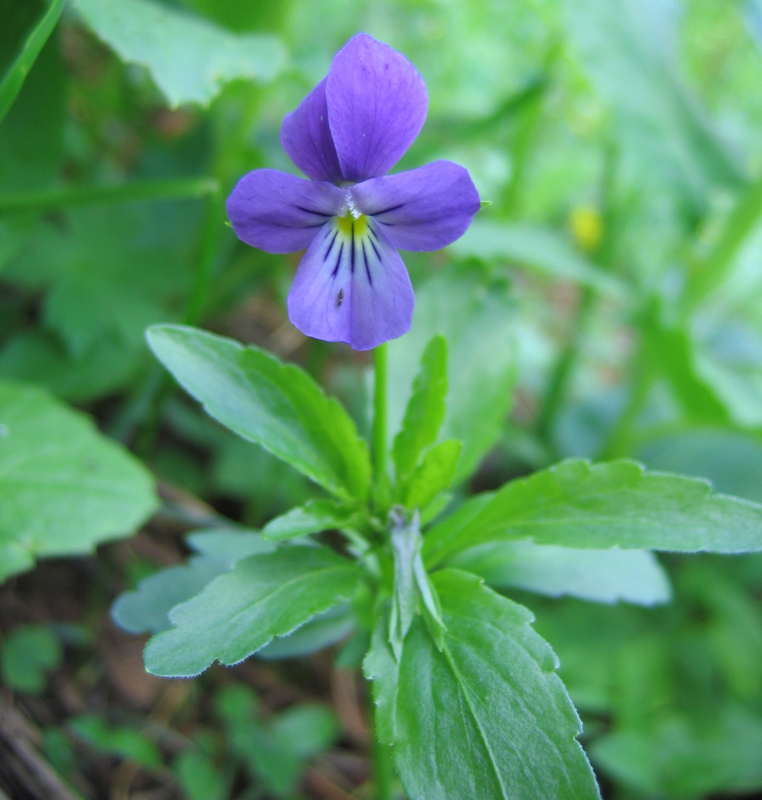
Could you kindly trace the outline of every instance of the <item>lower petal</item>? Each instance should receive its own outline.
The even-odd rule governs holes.
[[[402,250],[429,251],[441,249],[462,236],[480,207],[480,198],[467,170],[457,164],[441,160],[410,171],[364,181],[352,187],[350,191],[357,209],[364,214],[373,216],[394,246]]]
[[[351,218],[337,219],[322,229],[301,261],[288,297],[288,311],[291,322],[307,336],[327,341],[347,343],[356,350],[368,350],[406,333],[410,329],[414,305],[414,294],[405,265],[393,245],[373,221],[363,217],[356,221]]]
[[[227,212],[234,230],[239,239],[252,246],[270,253],[286,253],[306,249],[311,243],[319,229],[341,210],[345,201],[345,191],[327,182],[306,180],[274,169],[259,169],[246,174],[238,183],[227,200]]]

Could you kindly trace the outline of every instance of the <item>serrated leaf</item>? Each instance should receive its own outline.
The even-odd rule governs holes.
[[[283,364],[273,356],[255,347],[244,347],[235,341],[188,327],[167,325],[152,327],[148,333],[148,341],[155,354],[186,390],[203,404],[209,414],[238,435],[257,443],[342,499],[366,500],[370,484],[370,463],[367,445],[359,437],[354,423],[339,403],[325,395],[320,388],[303,370],[292,364]]]
[[[238,562],[231,571],[215,579],[197,596],[173,609],[169,616],[175,627],[151,639],[145,650],[146,669],[151,673],[169,677],[191,677],[208,668],[215,660],[226,665],[236,664],[261,649],[277,636],[286,636],[317,615],[350,598],[355,591],[360,573],[355,564],[324,548],[299,547],[279,549],[270,554],[257,555]]]
[[[428,451],[420,464],[410,477],[402,501],[407,508],[415,508],[422,509],[427,507],[439,493],[447,489],[453,482],[462,451],[462,443],[454,440],[447,440],[435,446]]]
[[[146,469],[125,450],[99,433],[86,415],[73,411],[38,388],[22,384],[0,383],[0,580],[33,567],[36,557],[88,553],[100,542],[129,535],[153,512],[157,505],[153,479]]]
[[[389,374],[394,376],[389,393],[389,430],[394,431],[400,428],[423,351],[435,334],[442,334],[448,343],[448,372],[454,379],[450,381],[445,419],[438,436],[439,441],[454,439],[464,443],[454,482],[460,482],[474,470],[483,456],[498,440],[512,400],[511,389],[515,380],[516,362],[513,334],[515,310],[506,285],[500,283],[486,286],[476,272],[461,274],[444,271],[426,283],[416,294],[416,312],[409,335],[388,344]]]
[[[316,533],[331,529],[340,529],[346,527],[352,527],[362,523],[366,515],[354,508],[350,508],[328,501],[317,500],[308,502],[305,506],[295,508],[276,518],[267,523],[262,531],[262,535],[268,540],[283,540]]]
[[[434,443],[445,416],[445,403],[447,392],[447,343],[443,336],[437,334],[429,342],[422,355],[420,370],[414,381],[401,429],[395,437],[392,449],[398,483],[405,485],[410,474],[417,466],[421,455],[425,449]]]
[[[430,799],[475,798],[510,800],[536,800],[541,797],[592,800],[600,798],[593,773],[576,737],[581,729],[579,718],[555,670],[558,664],[550,647],[530,627],[532,616],[527,610],[486,588],[477,577],[453,569],[438,572],[432,579],[440,598],[446,628],[440,653],[419,617],[414,621],[397,662],[386,641],[384,620],[378,626],[365,665],[366,676],[373,681],[378,739],[391,748],[395,766],[409,797]]]
[[[509,482],[496,493],[471,499],[455,514],[430,530],[424,538],[424,558],[430,567],[466,549],[486,542],[531,539],[536,543],[577,548],[598,548],[651,549],[668,551],[737,553],[762,550],[762,505],[721,494],[712,494],[710,483],[698,479],[658,472],[648,472],[637,462],[622,460],[592,465],[588,461],[571,459],[522,479]]]
[[[185,103],[209,104],[227,82],[240,78],[259,81],[270,81],[285,65],[285,52],[279,40],[274,36],[253,34],[237,35],[224,30],[199,17],[146,0],[121,0],[117,4],[107,0],[75,0],[74,6],[97,36],[116,51],[123,61],[146,67],[172,107]]]
[[[652,605],[670,600],[670,586],[666,573],[651,552],[639,550],[579,550],[554,546],[536,545],[528,541],[492,542],[468,549],[450,561],[453,567],[471,572],[481,577],[491,586],[501,589],[513,587],[554,597],[567,595],[595,602],[611,603],[622,601],[644,605]]]
[[[287,636],[279,637],[257,652],[258,658],[269,659],[281,659],[305,656],[334,644],[348,635],[355,629],[357,622],[350,603],[344,603],[318,615]]]

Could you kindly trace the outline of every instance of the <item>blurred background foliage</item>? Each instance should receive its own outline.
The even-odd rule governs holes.
[[[263,165],[296,172],[279,145],[280,121],[325,74],[335,51],[357,31],[366,31],[406,54],[427,81],[431,108],[423,131],[398,169],[446,157],[467,166],[489,207],[448,252],[406,255],[419,302],[412,333],[391,346],[393,422],[401,417],[420,353],[433,332],[450,339],[451,394],[445,433],[466,440],[462,472],[487,457],[465,493],[494,486],[565,456],[636,457],[649,466],[708,477],[719,490],[762,502],[762,4],[759,0],[357,0],[71,0],[0,127],[0,379],[35,384],[91,415],[102,432],[130,447],[157,474],[164,507],[146,533],[103,550],[101,559],[45,564],[0,591],[3,703],[0,742],[23,729],[57,791],[102,797],[369,797],[366,731],[355,707],[358,687],[325,657],[215,671],[196,684],[163,683],[143,675],[138,650],[112,629],[107,610],[116,593],[183,554],[182,532],[214,522],[212,508],[252,528],[312,495],[313,488],[292,470],[224,430],[174,388],[147,352],[142,333],[151,322],[195,323],[297,360],[340,397],[367,430],[367,359],[345,347],[305,340],[287,321],[284,301],[298,257],[268,255],[240,245],[225,224],[224,199],[241,174]],[[657,610],[533,598],[538,630],[559,652],[561,672],[587,724],[584,740],[608,797],[627,800],[747,795],[762,789],[762,558],[664,557],[673,585],[673,603]],[[0,75],[7,72],[47,8],[43,0],[0,0]],[[28,786],[12,783],[13,797],[34,797],[35,769]],[[17,773],[0,758],[0,785]]]

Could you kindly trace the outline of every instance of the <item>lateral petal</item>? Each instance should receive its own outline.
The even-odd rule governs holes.
[[[270,253],[285,253],[306,249],[311,243],[319,229],[341,210],[345,200],[346,192],[327,182],[306,180],[274,169],[259,169],[246,174],[238,183],[229,197],[226,206],[229,219],[238,238],[250,245]]]
[[[480,207],[480,198],[467,170],[452,162],[441,160],[410,171],[373,179],[357,184],[349,190],[357,209],[364,214],[372,216],[394,246],[402,250],[419,251],[439,250],[463,236]]]
[[[327,78],[326,95],[331,133],[344,181],[357,182],[385,174],[396,164],[417,136],[426,118],[428,99],[424,81],[412,64],[399,52],[366,34],[357,34],[335,56]]]
[[[306,335],[327,341],[346,343],[356,350],[368,350],[406,333],[410,328],[414,305],[414,294],[406,268],[399,255],[381,230],[366,219],[355,226],[337,220],[320,231],[300,263],[288,297],[288,311],[291,322]]]
[[[326,96],[326,79],[323,79],[304,99],[296,109],[284,117],[281,129],[280,138],[283,148],[297,167],[310,178],[317,181],[327,181],[338,184],[343,180],[338,158],[331,134]]]

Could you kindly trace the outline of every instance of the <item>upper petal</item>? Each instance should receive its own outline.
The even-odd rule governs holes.
[[[310,181],[272,169],[259,169],[246,174],[238,183],[227,200],[227,213],[237,236],[245,243],[271,253],[285,253],[306,249],[322,226],[340,211],[345,201],[345,191],[327,182]]]
[[[480,206],[480,198],[467,170],[457,164],[441,160],[413,170],[386,177],[375,178],[356,185],[349,190],[358,210],[380,222],[384,232],[394,246],[402,250],[423,251],[437,250],[448,245],[464,234]]]
[[[339,183],[343,180],[340,165],[331,134],[326,97],[326,79],[323,79],[305,98],[295,110],[284,117],[281,129],[280,137],[283,148],[297,167],[306,175],[314,180]]]
[[[288,297],[288,311],[291,322],[306,335],[327,341],[347,343],[356,350],[368,350],[406,333],[410,329],[414,305],[414,295],[407,271],[397,251],[371,221],[360,223],[362,231],[332,221],[318,234],[300,264]]]
[[[385,174],[395,165],[417,136],[426,117],[428,100],[424,81],[412,64],[399,52],[365,34],[357,34],[334,57],[327,79],[326,94],[331,132],[344,180],[357,182]]]

